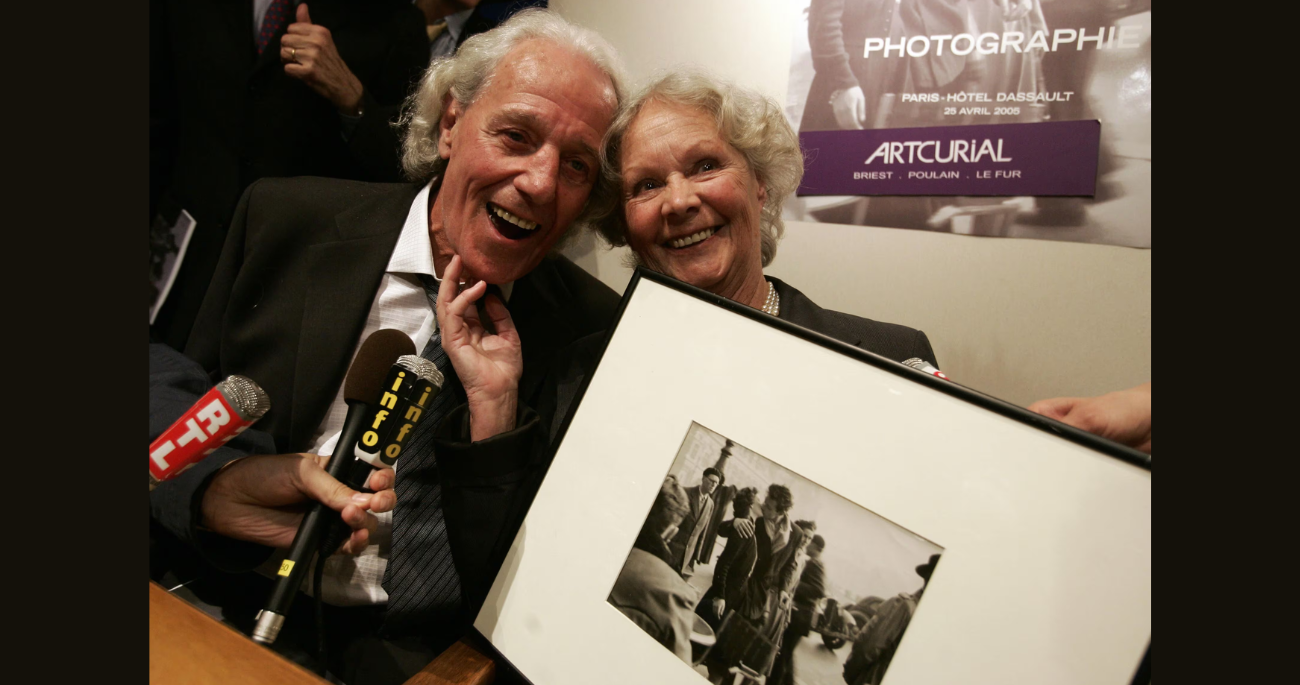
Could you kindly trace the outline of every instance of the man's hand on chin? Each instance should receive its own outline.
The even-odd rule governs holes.
[[[283,455],[255,455],[232,462],[217,474],[204,494],[201,506],[201,522],[205,528],[228,537],[278,548],[289,548],[311,501],[319,501],[340,514],[353,531],[349,539],[340,550],[354,555],[364,549],[377,522],[373,514],[392,510],[396,503],[394,470],[388,468],[371,473],[367,485],[374,493],[358,493],[332,477],[323,469],[330,457],[310,454],[287,454]]]
[[[470,410],[471,440],[478,441],[514,429],[518,402],[518,389],[523,370],[521,342],[509,312],[497,294],[487,294],[488,283],[477,279],[462,289],[459,284],[462,273],[462,260],[456,255],[446,267],[438,295],[437,316],[442,336],[442,344],[466,393]],[[474,305],[482,301],[482,310]]]

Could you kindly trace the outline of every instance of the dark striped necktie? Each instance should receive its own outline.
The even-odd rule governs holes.
[[[427,621],[451,617],[459,610],[462,598],[459,580],[454,566],[442,509],[442,494],[433,443],[434,428],[462,401],[459,381],[441,344],[441,324],[421,353],[422,357],[434,363],[445,376],[445,384],[433,401],[427,413],[414,430],[397,466],[396,486],[397,504],[393,514],[391,551],[382,584],[389,597],[385,617],[385,630],[391,634],[406,632]],[[439,284],[431,276],[420,275],[430,304],[435,307]]]

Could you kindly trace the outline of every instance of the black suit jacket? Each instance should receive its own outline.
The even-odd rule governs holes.
[[[305,452],[345,376],[381,280],[412,203],[423,184],[376,184],[320,178],[264,179],[253,184],[241,199],[221,259],[185,351],[216,380],[235,372],[251,378],[267,391],[272,407],[256,426],[273,438],[278,452]],[[522,485],[529,480],[531,459],[517,459],[514,451],[497,453],[495,440],[475,444],[472,461],[464,456],[470,445],[457,443],[458,429],[469,421],[463,406],[444,422],[453,427],[435,444],[443,487],[444,514],[462,587],[471,601],[485,593],[496,571],[485,566],[498,557],[496,532],[528,505],[518,501]],[[514,284],[508,306],[521,338],[525,368],[521,386],[521,404],[531,401],[555,352],[575,340],[607,327],[619,303],[613,291],[563,257],[552,256]],[[221,458],[217,454],[151,493],[154,517],[175,534],[198,545],[193,510],[213,472],[238,454],[232,450]],[[525,409],[518,418],[522,427],[536,422],[534,415]]]
[[[183,347],[217,262],[235,206],[247,186],[260,177],[313,175],[376,181],[400,181],[398,138],[389,121],[428,63],[428,42],[422,13],[407,0],[314,0],[308,3],[312,21],[329,29],[340,56],[364,87],[362,119],[345,141],[343,122],[332,104],[300,81],[285,74],[279,58],[279,34],[259,57],[254,44],[252,0],[151,0],[150,14],[150,212],[172,216],[184,207],[198,223],[170,295],[153,326],[154,335],[176,348]]]
[[[777,278],[768,275],[767,279],[773,283],[780,298],[779,318],[826,335],[859,348],[899,362],[914,357],[919,357],[938,367],[938,363],[927,337],[922,331],[896,324],[881,322],[822,308],[814,303],[801,292]]]

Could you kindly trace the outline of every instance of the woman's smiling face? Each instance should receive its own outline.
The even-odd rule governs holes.
[[[652,269],[732,300],[745,282],[762,277],[760,219],[767,192],[738,151],[722,139],[712,115],[692,107],[652,100],[643,107],[623,137],[620,172],[628,242],[643,264]]]

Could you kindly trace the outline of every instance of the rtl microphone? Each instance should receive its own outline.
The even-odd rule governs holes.
[[[161,482],[173,478],[192,466],[259,420],[269,409],[269,397],[256,383],[244,376],[231,375],[211,389],[151,444],[149,450],[150,491]]]
[[[363,342],[349,369],[344,385],[344,399],[348,407],[346,418],[326,471],[341,482],[353,460],[352,451],[367,426],[366,420],[375,412],[375,399],[380,397],[389,367],[403,354],[414,354],[414,344],[406,334],[393,329],[382,329],[374,333]],[[308,509],[277,575],[277,579],[265,608],[258,613],[252,639],[268,645],[276,640],[294,596],[301,584],[307,566],[330,522],[338,515],[321,503],[315,501]]]

